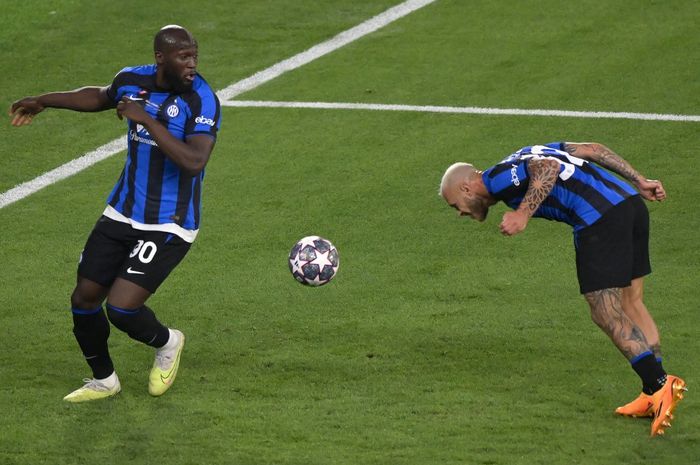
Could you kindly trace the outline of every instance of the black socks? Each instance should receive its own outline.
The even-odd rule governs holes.
[[[110,325],[101,306],[97,308],[89,310],[72,308],[74,326],[73,331],[85,358],[93,373],[93,377],[97,379],[103,379],[108,377],[115,371],[109,353],[107,343],[110,332]]]
[[[665,383],[667,375],[659,362],[651,351],[647,351],[637,356],[630,360],[632,367],[641,379],[643,384],[642,392],[651,395],[662,387]]]
[[[165,345],[169,338],[169,330],[158,321],[152,310],[145,305],[135,309],[126,309],[107,304],[107,315],[114,326],[125,332],[132,338],[143,343],[155,348],[159,348]]]

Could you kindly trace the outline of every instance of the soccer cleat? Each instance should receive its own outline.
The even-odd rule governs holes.
[[[114,375],[116,382],[111,386],[102,380],[87,378],[83,379],[84,386],[70,393],[63,398],[64,401],[75,403],[83,402],[101,399],[113,396],[121,391],[120,383],[115,373]]]
[[[185,341],[184,334],[178,330],[170,330],[171,337],[164,347],[157,350],[154,363],[149,376],[149,393],[153,396],[159,396],[165,393],[171,386],[177,374],[179,364]],[[174,341],[170,341],[173,337],[178,338]]]
[[[626,404],[615,409],[615,413],[620,415],[638,418],[639,417],[653,417],[653,403],[652,396],[642,392],[636,399]]]
[[[683,399],[684,393],[687,389],[684,381],[679,377],[668,375],[667,380],[663,387],[653,394],[652,398],[653,404],[653,417],[651,429],[651,436],[662,435],[665,433],[665,428],[671,427],[672,414],[676,407],[679,401]]]

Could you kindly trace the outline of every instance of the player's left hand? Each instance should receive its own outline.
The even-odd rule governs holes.
[[[527,214],[518,210],[506,212],[503,216],[503,219],[499,227],[502,234],[508,236],[512,236],[521,232],[525,229],[530,218]]]
[[[637,186],[639,191],[643,198],[650,201],[660,201],[665,200],[666,196],[665,190],[661,182],[657,180],[643,179],[639,181]]]
[[[126,118],[135,122],[143,124],[151,118],[150,116],[143,107],[143,102],[124,96],[118,104],[116,108],[117,116],[121,119]]]

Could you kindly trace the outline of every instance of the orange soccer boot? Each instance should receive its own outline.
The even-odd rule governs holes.
[[[652,396],[642,392],[636,399],[626,404],[615,409],[615,413],[620,415],[638,418],[641,417],[653,417],[653,403]]]
[[[673,413],[679,401],[683,399],[685,390],[687,391],[685,382],[679,377],[668,375],[665,385],[652,395],[653,409],[653,418],[651,428],[651,436],[662,435],[665,433],[665,428],[670,428],[673,417]]]

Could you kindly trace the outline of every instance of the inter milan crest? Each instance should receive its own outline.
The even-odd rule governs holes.
[[[166,112],[169,117],[174,118],[179,114],[179,109],[177,105],[173,104],[167,108]]]

